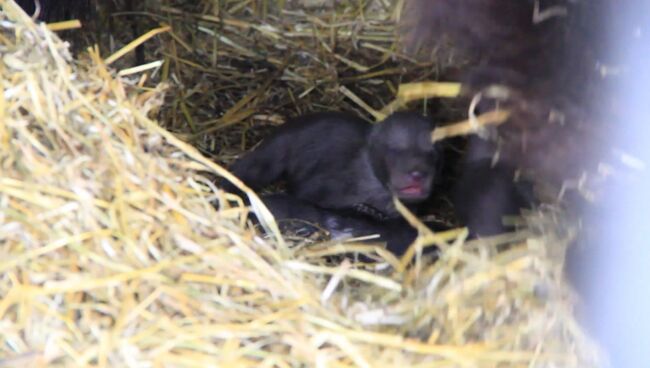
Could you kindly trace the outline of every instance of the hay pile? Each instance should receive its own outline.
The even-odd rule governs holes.
[[[218,190],[203,174],[229,175],[222,169],[149,119],[162,107],[164,87],[145,88],[138,77],[119,78],[92,49],[80,62],[72,59],[65,44],[42,25],[37,26],[10,2],[2,2],[0,17],[0,80],[0,367],[72,366],[187,367],[224,366],[456,366],[479,367],[509,366],[580,367],[596,365],[597,357],[572,317],[572,300],[561,279],[562,254],[573,233],[553,231],[562,218],[551,212],[530,214],[536,228],[489,242],[464,242],[464,230],[425,236],[420,242],[437,244],[442,250],[437,263],[412,253],[400,260],[375,248],[356,246],[364,253],[378,252],[386,261],[373,266],[350,261],[335,265],[325,263],[325,255],[341,252],[344,246],[333,244],[287,244],[277,235],[261,236],[245,223],[248,211],[237,199]],[[221,210],[216,212],[209,202],[219,201]],[[273,232],[274,222],[267,218],[267,227]]]
[[[398,9],[393,2],[371,1],[366,4],[344,1],[334,5],[329,2],[305,0],[290,2],[293,6],[271,1],[234,1],[218,5],[211,1],[161,1],[162,6],[148,9],[149,19],[155,19],[171,26],[172,30],[158,48],[149,47],[151,60],[164,59],[167,65],[160,78],[179,88],[167,97],[160,121],[169,130],[181,135],[205,154],[220,162],[230,162],[233,157],[250,148],[274,126],[291,117],[314,111],[335,110],[351,112],[371,120],[379,118],[384,107],[389,105],[402,83],[436,80],[442,64],[448,64],[453,60],[419,63],[400,52],[396,43],[394,20]],[[465,111],[467,106],[444,100],[435,113],[445,121],[454,120],[459,109]],[[426,112],[432,111],[431,103],[412,106]]]

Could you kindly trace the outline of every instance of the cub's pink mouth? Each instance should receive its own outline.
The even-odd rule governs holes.
[[[422,185],[418,184],[413,184],[406,186],[399,189],[399,193],[405,195],[410,196],[414,196],[423,195],[424,193],[424,189]]]

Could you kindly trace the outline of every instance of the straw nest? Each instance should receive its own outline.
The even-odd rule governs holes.
[[[207,102],[197,95],[191,110],[176,96],[184,84],[175,82],[174,95],[165,95],[165,84],[149,87],[143,71],[117,72],[106,65],[122,56],[122,52],[103,59],[94,48],[74,60],[63,42],[43,25],[36,25],[11,2],[3,2],[0,14],[1,82],[0,131],[0,367],[74,366],[185,367],[226,366],[378,366],[549,367],[594,366],[598,356],[572,316],[575,302],[561,277],[564,249],[573,238],[575,229],[562,227],[563,215],[550,209],[529,214],[527,230],[481,242],[466,242],[463,229],[434,234],[426,232],[401,260],[377,247],[355,244],[312,243],[309,239],[282,240],[272,219],[250,193],[270,236],[259,233],[246,222],[250,210],[237,198],[214,187],[207,175],[232,176],[197,150],[150,119],[162,115],[168,128],[180,130],[171,116],[189,118],[214,107],[215,100],[231,108],[212,127],[265,114],[261,108],[240,109],[230,97],[241,94],[239,101],[259,101],[249,91],[268,91],[276,79],[262,83],[254,72],[245,86],[224,84]],[[376,255],[381,261],[371,265],[347,259],[339,263],[326,262],[329,255],[351,251]],[[294,83],[308,83],[304,75],[283,70],[287,94],[308,96],[311,91],[295,89]],[[224,42],[228,45],[215,53],[256,52],[252,42],[246,46]],[[207,132],[188,129],[182,138],[201,147]],[[433,243],[441,249],[437,262],[420,255],[419,249]],[[246,26],[273,35],[273,18]],[[325,26],[321,18],[295,15],[316,27]],[[178,82],[185,71],[175,75],[167,69],[161,79]],[[337,58],[334,52],[328,55],[356,70],[353,60]],[[314,45],[300,44],[308,50],[324,45],[312,38]],[[192,96],[195,91],[185,85],[182,96]],[[176,55],[166,61],[174,66],[182,60]],[[346,17],[369,17],[370,11]],[[276,99],[265,100],[269,111]],[[341,95],[338,89],[326,96]],[[210,204],[219,202],[219,212]]]

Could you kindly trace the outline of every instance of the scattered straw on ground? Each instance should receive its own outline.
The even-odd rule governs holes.
[[[384,263],[366,266],[349,260],[333,266],[317,254],[324,246],[285,245],[272,236],[261,237],[245,224],[247,209],[215,188],[201,173],[220,174],[221,169],[148,119],[162,106],[164,88],[142,88],[135,77],[120,79],[95,52],[75,63],[64,44],[43,25],[36,26],[11,3],[0,1],[0,87],[0,367],[76,366],[181,367],[231,366],[270,367],[308,366],[517,367],[582,367],[595,365],[595,353],[572,317],[572,299],[561,281],[561,253],[573,234],[551,231],[561,219],[551,212],[534,214],[530,221],[539,227],[492,243],[464,242],[464,230],[425,235],[419,242],[437,244],[442,250],[437,263],[415,254],[415,261],[407,264],[386,254]],[[273,25],[247,24],[263,32]],[[211,200],[222,203],[218,212],[210,204]],[[330,253],[345,246],[329,245]]]

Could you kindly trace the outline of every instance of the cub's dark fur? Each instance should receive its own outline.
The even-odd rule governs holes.
[[[319,113],[297,118],[281,126],[255,149],[233,164],[230,170],[252,189],[258,190],[279,180],[285,180],[288,185],[288,194],[322,208],[337,210],[363,208],[379,214],[373,217],[391,218],[399,217],[392,200],[393,194],[408,204],[416,204],[426,199],[430,194],[438,155],[429,137],[433,126],[427,119],[412,113],[396,113],[374,126],[359,118],[339,113]]]
[[[519,214],[521,209],[531,207],[534,203],[534,196],[530,183],[521,181],[515,182],[515,169],[502,162],[492,164],[492,159],[496,149],[489,142],[477,137],[471,137],[468,143],[468,150],[461,165],[460,177],[456,183],[452,194],[452,198],[457,216],[462,225],[467,226],[470,232],[470,236],[492,236],[509,230],[502,222],[504,216]]]

